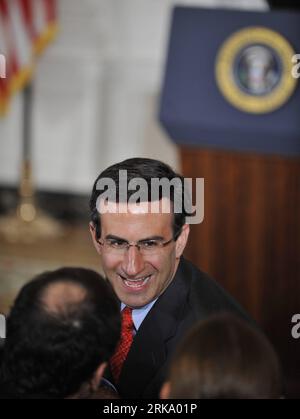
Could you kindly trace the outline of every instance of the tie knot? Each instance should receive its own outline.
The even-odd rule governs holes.
[[[133,328],[132,310],[133,309],[129,307],[125,307],[122,312],[122,327],[123,329],[127,329],[132,330]]]

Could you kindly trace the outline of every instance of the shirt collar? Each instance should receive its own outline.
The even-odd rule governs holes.
[[[143,307],[135,309],[132,310],[132,316],[134,325],[136,330],[138,330],[142,323],[145,318],[157,300],[157,297],[156,299],[152,301]],[[121,311],[127,306],[123,303],[121,303]]]

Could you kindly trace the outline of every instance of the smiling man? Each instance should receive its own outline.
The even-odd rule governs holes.
[[[163,293],[171,282],[179,264],[179,260],[187,241],[190,226],[184,225],[177,240],[175,240],[172,225],[172,215],[168,213],[151,213],[150,204],[143,202],[138,207],[134,204],[118,203],[118,213],[106,213],[101,215],[101,230],[103,239],[94,238],[96,247],[102,257],[103,266],[107,277],[111,282],[118,297],[125,305],[136,309],[145,306],[153,301]]]
[[[154,398],[158,397],[170,359],[178,343],[195,322],[219,311],[231,311],[246,317],[242,310],[222,289],[219,285],[182,257],[189,235],[190,228],[186,221],[191,212],[186,210],[186,205],[178,206],[178,202],[184,203],[188,201],[183,178],[164,163],[152,159],[134,158],[114,165],[103,171],[95,182],[90,202],[91,218],[90,230],[95,247],[100,256],[103,269],[107,279],[112,285],[119,299],[122,312],[122,336],[118,347],[110,363],[110,378],[116,386],[121,396],[125,398]],[[162,186],[157,190],[153,190],[153,180],[168,180],[173,186],[168,189]],[[126,174],[125,180],[120,174]]]

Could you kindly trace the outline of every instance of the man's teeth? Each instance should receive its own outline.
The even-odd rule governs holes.
[[[125,280],[125,278],[123,278],[124,282],[125,282],[126,286],[134,288],[136,287],[137,288],[141,286],[146,284],[150,278],[152,276],[150,275],[149,275],[146,277],[133,280]]]

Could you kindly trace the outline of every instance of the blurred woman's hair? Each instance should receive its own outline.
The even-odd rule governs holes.
[[[195,326],[181,343],[176,352],[171,365],[168,384],[169,388],[167,398],[174,399],[178,398],[191,399],[278,399],[282,394],[282,381],[280,364],[277,356],[272,346],[264,335],[246,322],[229,314],[224,313],[213,316]]]

